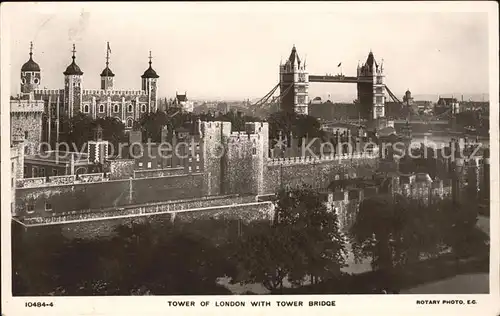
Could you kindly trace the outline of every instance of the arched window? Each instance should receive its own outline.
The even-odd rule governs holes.
[[[100,104],[99,107],[99,111],[100,113],[104,113],[104,108],[105,110],[104,104]]]
[[[128,107],[128,112],[133,112],[133,108],[132,104],[129,104]]]
[[[83,113],[84,112],[85,113],[89,113],[89,105],[84,105]]]
[[[26,84],[26,78],[23,77],[21,80],[22,85],[23,84]]]
[[[127,121],[127,126],[128,128],[132,128],[133,126],[133,121],[130,117]]]
[[[143,104],[141,107],[141,112],[146,112],[146,105]]]

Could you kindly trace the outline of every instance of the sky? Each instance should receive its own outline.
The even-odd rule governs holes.
[[[478,5],[469,9],[454,10],[455,2],[445,7],[448,12],[430,6],[392,6],[372,4],[312,3],[196,3],[183,2],[179,3],[121,3],[111,4],[89,3],[9,3],[11,94],[19,93],[20,68],[28,59],[30,40],[34,46],[34,59],[42,69],[42,88],[55,89],[63,87],[63,72],[70,63],[72,44],[76,45],[76,61],[84,73],[84,89],[99,89],[100,73],[105,66],[106,42],[110,42],[111,54],[110,67],[115,74],[115,89],[140,89],[140,75],[148,68],[148,53],[152,51],[154,68],[159,75],[159,96],[169,98],[186,91],[191,99],[241,99],[262,97],[279,82],[279,60],[286,59],[294,44],[302,60],[306,60],[309,74],[341,73],[355,76],[358,61],[365,61],[371,49],[379,63],[383,58],[387,86],[397,95],[401,97],[408,88],[414,94],[487,94],[489,89],[489,30],[487,10]],[[348,99],[356,95],[356,86],[351,84],[327,84],[311,83],[310,97],[332,94]]]

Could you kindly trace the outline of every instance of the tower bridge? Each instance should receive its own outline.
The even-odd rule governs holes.
[[[280,78],[278,84],[267,94],[253,106],[260,107],[270,100],[279,102],[281,110],[288,112],[294,112],[304,114],[308,114],[309,99],[309,94],[308,90],[311,83],[349,83],[357,85],[357,101],[360,106],[360,119],[371,121],[377,120],[385,117],[385,103],[386,93],[396,102],[401,103],[385,84],[385,77],[383,67],[383,63],[378,63],[370,50],[366,61],[362,65],[358,65],[356,76],[332,75],[321,75],[309,74],[307,70],[306,63],[301,60],[294,45],[289,57],[285,62],[280,64],[279,69]],[[270,99],[279,86],[280,96]]]

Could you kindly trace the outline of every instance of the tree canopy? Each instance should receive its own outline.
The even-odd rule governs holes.
[[[119,142],[123,142],[125,135],[125,125],[118,119],[111,117],[107,117],[94,119],[86,114],[78,113],[76,115],[70,118],[64,116],[61,120],[61,129],[63,132],[62,140],[66,142],[70,147],[70,151],[85,151],[85,146],[88,141],[95,139],[95,130],[99,125],[102,129],[103,135],[103,140],[107,140],[115,146],[117,146]]]
[[[307,186],[294,189],[280,191],[277,196],[274,221],[272,225],[256,231],[242,240],[236,255],[238,261],[244,269],[245,275],[241,277],[241,282],[246,283],[260,282],[270,290],[283,289],[283,281],[287,280],[293,284],[302,284],[307,277],[314,283],[324,278],[340,273],[340,269],[345,265],[345,241],[343,235],[339,232],[337,216],[334,212],[328,212],[319,193]]]
[[[423,259],[436,257],[449,250],[456,254],[457,258],[473,254],[486,247],[487,239],[475,226],[477,213],[470,209],[457,204],[450,200],[435,201],[427,205],[418,201],[406,200],[402,197],[378,196],[362,201],[355,222],[350,231],[352,239],[353,247],[356,258],[371,258],[373,268],[391,272],[395,268],[418,262]]]
[[[323,135],[319,121],[312,116],[280,111],[270,114],[267,120],[269,123],[269,134],[270,139],[278,139],[281,133],[283,137],[291,134],[295,137],[301,138],[306,137],[322,137]]]

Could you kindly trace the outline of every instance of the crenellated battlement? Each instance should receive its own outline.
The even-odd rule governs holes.
[[[44,104],[45,104],[43,100],[23,99],[12,99],[14,100],[10,100],[10,112],[13,113],[24,113],[28,112],[33,113],[43,113],[44,111]]]
[[[258,134],[252,134],[240,131],[238,132],[232,132],[228,139],[227,138],[227,142],[232,143],[244,140],[249,140],[256,139],[254,140],[260,139],[260,135]]]
[[[64,93],[64,89],[35,89],[34,92],[35,95],[59,95]]]
[[[361,154],[357,153],[356,154],[330,155],[316,158],[311,156],[301,157],[274,158],[271,158],[267,160],[268,165],[292,165],[315,164],[325,162],[329,162],[333,161],[338,160],[339,162],[349,160],[372,159],[378,159],[378,155],[376,154],[365,153]]]
[[[146,91],[140,90],[112,90],[92,89],[86,89],[82,91],[83,96],[84,95],[132,95],[143,96],[147,95]]]
[[[75,175],[52,176],[48,177],[26,178],[16,180],[16,188],[30,188],[45,187],[65,185],[69,185],[85,183],[96,182],[105,182],[109,180],[108,178],[105,178],[103,173],[94,173],[90,174],[80,174],[77,179]]]

